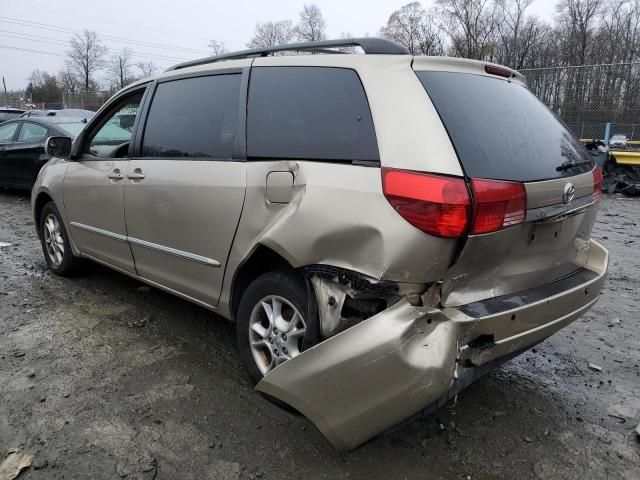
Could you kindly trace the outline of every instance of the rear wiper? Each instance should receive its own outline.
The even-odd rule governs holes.
[[[568,161],[564,162],[559,166],[556,167],[556,171],[561,172],[566,171],[572,168],[590,164],[594,161],[590,160],[583,160],[581,161]]]

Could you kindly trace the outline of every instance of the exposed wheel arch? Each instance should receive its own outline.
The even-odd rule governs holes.
[[[244,261],[235,273],[232,284],[231,293],[231,316],[234,321],[236,318],[241,297],[250,283],[264,273],[278,269],[283,270],[295,270],[287,260],[270,248],[260,244]]]

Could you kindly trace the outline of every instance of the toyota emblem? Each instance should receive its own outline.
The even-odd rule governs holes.
[[[564,191],[562,197],[562,202],[566,204],[573,200],[575,195],[575,188],[571,183],[567,183],[564,188]]]

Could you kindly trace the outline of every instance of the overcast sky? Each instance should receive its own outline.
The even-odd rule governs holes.
[[[136,54],[135,61],[152,60],[161,70],[177,62],[207,55],[207,42],[213,38],[223,42],[229,50],[242,49],[253,34],[256,21],[291,19],[295,23],[304,0],[210,0],[206,1],[182,0],[167,2],[155,0],[59,0],[54,2],[45,0],[0,0],[0,75],[4,76],[9,90],[24,88],[30,72],[35,69],[57,72],[63,65],[69,39],[73,32],[84,29],[95,30],[112,51],[128,47]],[[327,20],[328,38],[337,37],[344,31],[358,37],[365,34],[375,35],[391,13],[411,0],[306,0],[318,4]],[[530,12],[549,20],[553,17],[555,0],[535,0]],[[425,7],[431,6],[432,1],[422,1]]]

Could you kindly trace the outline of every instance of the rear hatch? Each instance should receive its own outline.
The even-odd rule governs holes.
[[[554,114],[527,89],[519,78],[509,70],[485,66],[478,62],[476,74],[470,67],[461,72],[422,70],[414,64],[417,75],[443,121],[466,177],[471,197],[469,229],[461,239],[458,255],[443,281],[441,299],[443,306],[456,306],[496,296],[517,292],[558,280],[579,270],[580,261],[589,245],[599,191],[597,184],[601,178],[589,153]]]

